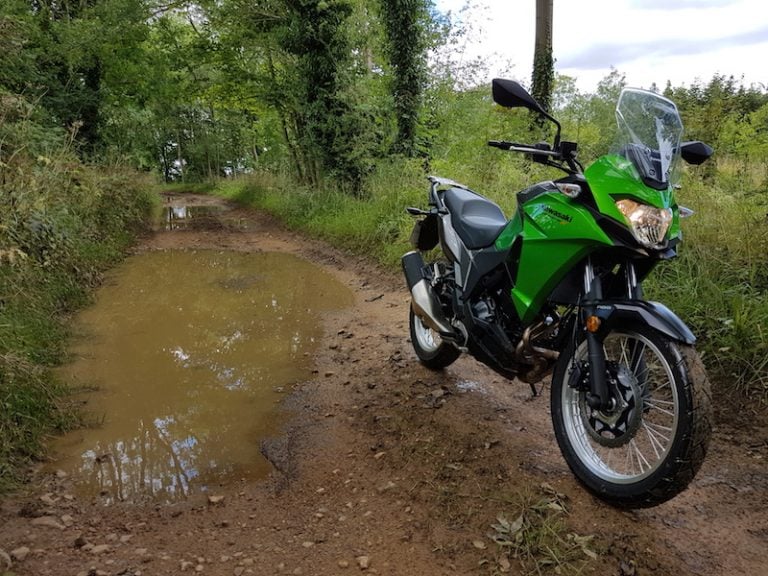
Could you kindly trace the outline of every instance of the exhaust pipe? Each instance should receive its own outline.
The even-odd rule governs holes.
[[[412,298],[412,308],[415,314],[430,328],[445,336],[453,335],[454,331],[445,317],[428,281],[424,275],[425,264],[421,255],[418,251],[411,251],[404,255],[401,260],[404,273]]]

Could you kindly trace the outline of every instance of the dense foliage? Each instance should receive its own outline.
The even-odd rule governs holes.
[[[150,207],[145,183],[137,173],[171,182],[221,181],[221,193],[253,202],[281,215],[291,224],[394,263],[405,248],[410,223],[402,207],[424,202],[424,169],[461,180],[497,200],[509,213],[514,207],[514,192],[534,179],[554,177],[549,170],[484,146],[487,139],[541,140],[551,135],[522,111],[503,110],[491,104],[488,87],[475,82],[482,64],[455,56],[464,30],[426,0],[4,0],[0,5],[0,326],[0,478],[9,464],[36,451],[37,433],[49,425],[57,393],[44,370],[61,356],[62,317],[85,299],[86,289],[98,281],[100,270],[117,256]],[[682,197],[698,214],[685,223],[686,243],[679,261],[663,266],[648,289],[692,323],[708,365],[723,386],[734,385],[751,397],[768,398],[768,366],[765,335],[768,324],[768,237],[765,217],[768,182],[768,95],[764,87],[744,86],[736,79],[715,75],[710,81],[663,89],[681,108],[688,138],[706,140],[718,151],[713,161],[685,173]],[[556,76],[550,109],[563,123],[563,137],[580,142],[581,159],[588,162],[610,146],[614,124],[613,107],[625,80],[615,69],[590,93],[579,92],[573,79]]]

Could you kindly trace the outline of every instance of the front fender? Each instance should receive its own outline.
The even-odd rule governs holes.
[[[597,334],[601,340],[606,337],[609,332],[629,323],[641,322],[674,340],[690,345],[695,343],[696,338],[684,322],[672,311],[664,305],[658,302],[637,300],[613,300],[602,302],[596,306],[596,314],[601,320],[601,324]]]

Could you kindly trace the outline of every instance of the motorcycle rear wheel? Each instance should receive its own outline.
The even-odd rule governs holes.
[[[653,506],[670,499],[686,488],[702,465],[707,450],[712,424],[710,385],[699,356],[692,347],[675,342],[645,325],[638,324],[609,333],[604,342],[610,385],[616,399],[616,407],[608,413],[588,407],[578,365],[585,366],[588,346],[582,337],[559,357],[552,380],[551,411],[555,435],[563,456],[576,477],[596,496],[616,506],[637,508]]]
[[[450,365],[461,355],[461,351],[451,344],[443,341],[432,329],[425,325],[417,315],[410,309],[409,324],[411,340],[415,353],[423,365],[432,370],[440,370]]]

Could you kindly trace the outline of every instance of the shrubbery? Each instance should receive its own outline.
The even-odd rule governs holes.
[[[0,174],[0,487],[12,478],[20,464],[39,453],[41,433],[52,428],[61,429],[74,421],[71,412],[59,409],[58,402],[66,390],[55,381],[50,369],[63,355],[67,315],[87,301],[89,289],[97,284],[105,267],[117,260],[149,215],[153,200],[147,178],[131,170],[117,166],[95,168],[83,164],[72,151],[70,135],[46,128],[35,117],[37,110],[19,96],[0,95]]]

